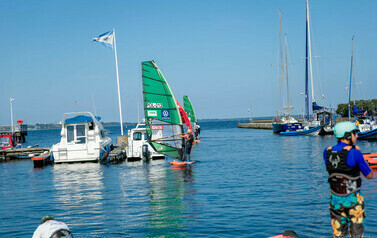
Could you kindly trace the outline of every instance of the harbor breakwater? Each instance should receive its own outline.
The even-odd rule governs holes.
[[[243,128],[260,129],[264,129],[271,130],[273,129],[272,124],[273,120],[250,120],[249,123],[238,123],[237,127],[239,128]],[[349,120],[345,117],[336,117],[335,119],[335,123],[336,123]],[[356,120],[352,116],[351,121]],[[301,120],[303,119],[298,119],[299,122],[303,121]]]
[[[249,123],[238,123],[237,127],[240,128],[244,128],[261,129],[268,129],[272,130],[272,120],[250,120]]]

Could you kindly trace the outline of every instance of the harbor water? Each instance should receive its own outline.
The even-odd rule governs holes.
[[[48,214],[67,224],[75,237],[256,237],[261,238],[279,234],[288,229],[294,230],[301,237],[333,237],[328,207],[329,197],[329,189],[326,172],[322,156],[324,148],[336,144],[336,139],[332,136],[317,136],[283,137],[273,134],[271,130],[243,129],[237,128],[238,121],[213,121],[201,123],[201,142],[193,147],[192,159],[198,161],[191,166],[180,168],[171,167],[168,160],[153,161],[149,163],[137,162],[126,162],[110,165],[103,165],[95,163],[59,164],[39,169],[33,169],[33,163],[29,160],[18,160],[0,163],[0,237],[30,237],[39,224],[41,217]],[[377,237],[377,178],[370,180],[363,179],[362,193],[365,199],[366,208],[365,237]],[[43,147],[49,147],[60,140],[60,130],[28,131],[27,142],[24,146],[38,144]],[[363,152],[377,152],[377,142],[358,141]],[[119,128],[113,128],[111,136],[114,142],[120,133]]]

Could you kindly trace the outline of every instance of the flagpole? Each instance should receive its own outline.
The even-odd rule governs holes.
[[[114,38],[114,49],[115,55],[116,69],[117,79],[118,95],[119,106],[120,118],[121,129],[121,133],[122,137],[124,135],[123,130],[123,122],[122,118],[121,101],[120,92],[119,81],[118,64],[117,58],[116,41],[115,32],[115,28],[113,28]]]
[[[13,114],[12,105],[12,101],[14,101],[14,99],[10,97],[10,103],[11,117],[11,126],[12,136],[14,132],[13,119]]]

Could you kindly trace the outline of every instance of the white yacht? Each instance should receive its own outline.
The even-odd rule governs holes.
[[[127,158],[133,160],[137,159],[138,160],[143,159],[141,160],[146,160],[150,159],[154,160],[159,159],[165,159],[164,155],[156,152],[148,142],[147,139],[147,134],[145,124],[141,123],[139,123],[135,128],[128,131],[128,141],[126,149]]]
[[[111,146],[111,139],[105,135],[105,131],[102,125],[99,121],[100,117],[93,116],[90,112],[75,112],[71,113],[64,113],[62,119],[61,139],[60,143],[54,144],[51,148],[54,163],[77,162],[81,162],[98,161],[103,159],[107,156]]]

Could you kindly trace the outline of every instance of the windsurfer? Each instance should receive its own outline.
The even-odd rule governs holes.
[[[195,127],[195,138],[196,140],[200,139],[200,127],[201,126],[197,125]]]
[[[183,135],[179,135],[179,137],[181,137],[185,139],[185,153],[184,160],[186,161],[190,161],[190,155],[192,147],[194,140],[194,138],[192,130],[189,127],[187,130]]]
[[[355,145],[357,138],[357,128],[353,122],[346,121],[336,124],[334,128],[334,135],[338,140],[338,144],[332,147],[325,149],[324,154],[324,158],[329,176],[328,181],[330,185],[330,206],[329,206],[333,231],[333,237],[342,238],[348,235],[348,230],[350,230],[351,237],[363,237],[364,231],[363,223],[365,216],[365,210],[364,199],[360,193],[361,182],[360,171],[368,179],[373,178],[373,172],[365,161],[359,147]]]

